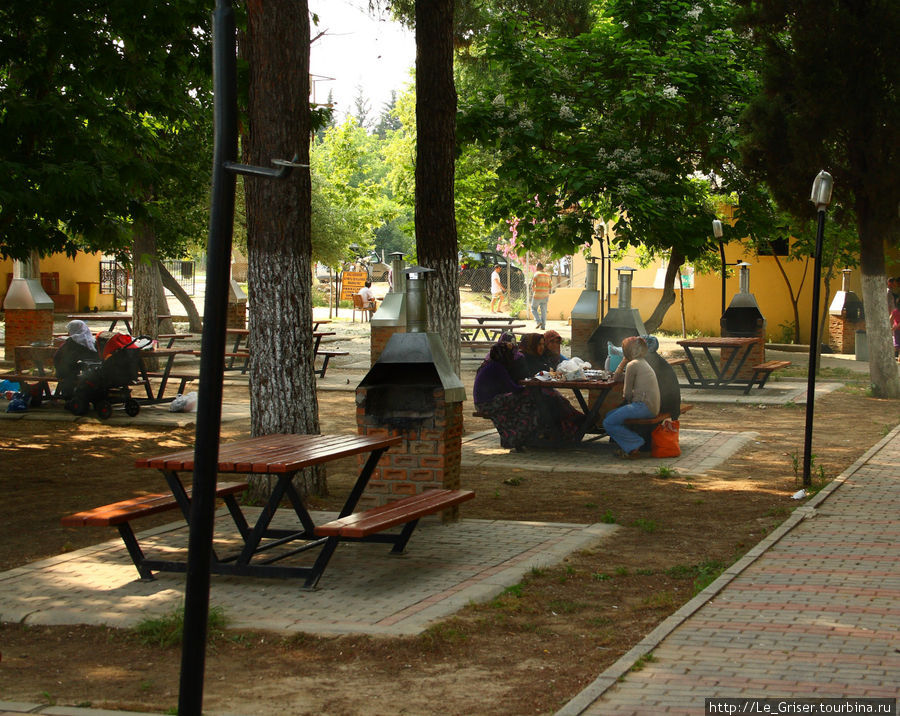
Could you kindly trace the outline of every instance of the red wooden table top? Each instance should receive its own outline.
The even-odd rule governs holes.
[[[314,435],[288,434],[272,434],[219,445],[218,471],[264,474],[286,473],[354,454],[364,453],[400,444],[402,436]],[[137,459],[135,466],[179,471],[192,470],[194,466],[194,449],[188,449],[166,455]]]

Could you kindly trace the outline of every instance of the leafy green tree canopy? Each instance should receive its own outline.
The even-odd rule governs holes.
[[[110,250],[126,246],[132,221],[153,219],[154,208],[147,204],[148,195],[157,197],[179,184],[174,195],[186,193],[178,178],[197,170],[190,160],[201,155],[192,139],[205,111],[209,71],[209,10],[205,5],[189,0],[160,4],[147,0],[109,5],[88,0],[49,0],[40,4],[11,0],[0,6],[0,255],[22,257],[34,248],[44,254],[60,251]],[[166,214],[161,204],[156,215]]]
[[[740,62],[735,37],[729,26],[731,5],[723,0],[695,6],[679,1],[621,0],[610,2],[589,31],[571,38],[550,37],[541,27],[519,21],[499,22],[481,48],[492,67],[489,77],[494,78],[461,100],[460,136],[468,142],[478,142],[499,151],[498,190],[492,207],[495,218],[517,216],[525,245],[543,245],[564,253],[592,239],[595,218],[618,216],[616,230],[619,241],[663,251],[675,246],[688,259],[707,251],[713,213],[707,198],[707,184],[697,177],[718,172],[735,157],[734,120],[752,81]]]

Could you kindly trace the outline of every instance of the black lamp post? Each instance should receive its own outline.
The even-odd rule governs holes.
[[[726,307],[726,266],[723,236],[723,231],[722,222],[717,219],[712,222],[713,235],[718,241],[720,255],[721,271],[721,314],[724,314]]]
[[[831,175],[821,170],[814,182],[810,199],[816,206],[818,214],[818,223],[815,248],[809,355],[806,420],[803,468],[803,487],[811,486],[811,454],[815,390],[816,368],[818,351],[819,313],[822,249],[826,208],[830,204],[833,182]]]

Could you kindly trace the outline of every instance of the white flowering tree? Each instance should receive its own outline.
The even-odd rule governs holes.
[[[742,63],[739,44],[729,25],[731,4],[721,0],[692,5],[676,0],[614,0],[606,4],[591,30],[571,38],[554,38],[515,19],[497,24],[482,46],[491,70],[480,85],[461,99],[460,139],[493,147],[499,154],[498,188],[491,207],[497,216],[517,216],[520,243],[567,253],[592,238],[594,219],[618,217],[615,228],[617,242],[646,246],[651,252],[670,255],[667,289],[656,311],[645,323],[652,331],[674,300],[674,279],[682,262],[710,251],[712,211],[705,177],[723,176],[736,158],[735,119],[755,82]]]

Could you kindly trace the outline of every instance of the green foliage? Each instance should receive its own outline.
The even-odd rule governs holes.
[[[0,9],[0,255],[22,257],[33,248],[44,254],[61,250],[73,254],[80,249],[113,251],[129,244],[129,226],[137,220],[152,225],[163,246],[192,238],[200,217],[197,207],[205,199],[209,173],[210,32],[208,8],[194,2],[99,4],[84,1],[31,3],[9,0]]]
[[[652,533],[656,531],[658,526],[655,520],[642,518],[638,518],[633,523],[637,528],[647,533]]]
[[[841,2],[823,4],[812,0],[768,0],[761,2],[740,1],[745,28],[759,47],[763,64],[763,83],[741,120],[743,164],[767,183],[779,205],[798,217],[811,217],[815,211],[809,201],[811,185],[819,169],[827,169],[835,178],[835,198],[843,208],[830,213],[840,222],[850,224],[843,212],[854,210],[861,239],[865,242],[870,232],[877,234],[878,250],[883,240],[900,241],[900,218],[897,211],[900,189],[896,181],[896,168],[900,146],[900,104],[895,100],[900,77],[900,48],[894,39],[900,31],[900,4],[886,0],[863,3]]]
[[[566,38],[551,37],[539,27],[520,20],[498,21],[480,47],[492,70],[489,82],[473,83],[474,89],[461,99],[460,138],[493,149],[499,157],[497,191],[492,207],[494,218],[519,217],[523,243],[529,247],[540,245],[567,253],[593,238],[594,218],[619,216],[615,226],[617,241],[633,245],[645,244],[654,253],[674,248],[690,259],[709,250],[709,229],[713,214],[706,181],[696,179],[698,173],[721,173],[724,165],[735,158],[735,119],[750,81],[738,62],[740,51],[728,25],[730,4],[723,0],[698,6],[676,1],[629,0],[602,5],[602,14],[588,31]]]
[[[459,248],[479,247],[485,236],[497,231],[497,221],[485,222],[487,198],[495,191],[496,176],[495,169],[496,159],[494,154],[476,146],[468,146],[461,149],[456,159],[454,178],[454,198]],[[414,213],[416,138],[415,89],[411,86],[398,99],[393,111],[399,123],[399,128],[388,134],[383,150],[386,163],[389,168],[386,178],[386,187],[401,206],[406,207],[406,213],[411,217]]]
[[[677,565],[666,570],[666,574],[671,578],[676,579],[689,579],[693,580],[693,584],[694,594],[699,593],[715,580],[726,568],[725,564],[716,560],[708,560],[696,565]]]
[[[145,619],[136,625],[135,630],[139,640],[144,645],[170,648],[181,644],[184,624],[183,617],[183,610],[178,609],[160,618]],[[207,639],[211,641],[222,636],[226,621],[222,607],[211,607],[208,614],[207,631]]]

